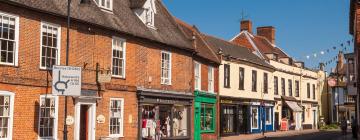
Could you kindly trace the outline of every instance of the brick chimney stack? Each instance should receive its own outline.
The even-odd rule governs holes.
[[[252,22],[249,20],[242,20],[241,23],[240,27],[241,31],[245,31],[245,30],[249,32],[250,33],[252,33]]]
[[[257,30],[257,35],[260,36],[267,38],[272,44],[275,44],[275,28],[272,26],[267,26],[263,27],[258,27]]]

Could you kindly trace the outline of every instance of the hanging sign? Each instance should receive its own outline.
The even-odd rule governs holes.
[[[53,95],[62,96],[80,96],[81,94],[81,67],[63,66],[55,66],[54,64],[52,71],[53,75],[52,86],[52,93]]]

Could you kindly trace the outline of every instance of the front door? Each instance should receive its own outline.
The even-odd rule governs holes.
[[[80,108],[80,140],[88,140],[89,126],[89,105],[81,105]]]
[[[280,129],[279,126],[279,112],[275,112],[275,130],[279,130]]]
[[[245,106],[239,106],[238,113],[238,132],[241,134],[247,133],[247,128],[248,128],[247,124],[248,120],[245,118],[248,118],[247,111],[247,107]]]

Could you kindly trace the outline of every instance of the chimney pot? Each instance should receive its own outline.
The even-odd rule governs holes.
[[[260,36],[264,37],[269,40],[272,44],[275,44],[275,28],[272,26],[266,26],[264,27],[258,27],[257,30],[257,35]]]
[[[249,20],[242,20],[241,23],[240,27],[241,31],[249,31],[247,32],[252,33],[252,22]]]

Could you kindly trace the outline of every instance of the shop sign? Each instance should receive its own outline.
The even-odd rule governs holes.
[[[274,105],[270,103],[258,102],[251,102],[251,105],[258,106],[262,105],[263,106],[274,106]]]
[[[100,124],[105,123],[105,116],[103,115],[98,115],[96,120],[98,121],[96,122]]]
[[[111,80],[112,75],[111,72],[108,72],[104,73],[98,72],[98,81],[101,83],[109,83]]]
[[[67,116],[66,119],[66,125],[72,125],[74,122],[74,118],[71,116]]]
[[[81,67],[65,66],[58,66],[54,65],[52,69],[52,77],[53,75],[52,83],[52,93],[53,95],[62,96],[80,96],[81,94]]]
[[[221,100],[221,103],[230,104],[234,102],[231,100]]]

